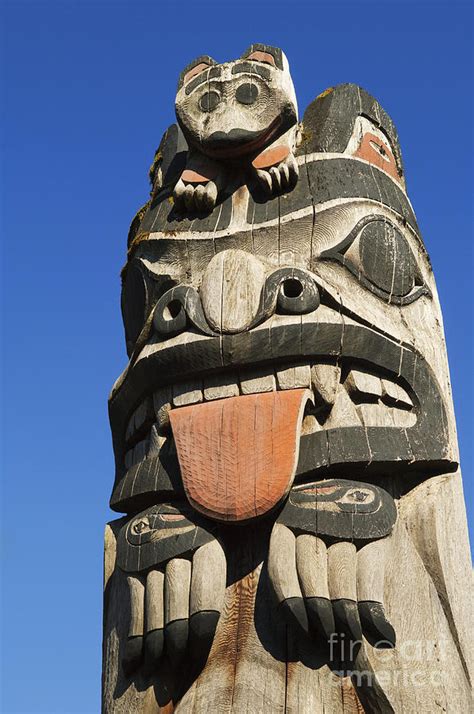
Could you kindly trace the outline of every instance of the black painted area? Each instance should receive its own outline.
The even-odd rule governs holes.
[[[254,43],[242,54],[242,58],[246,58],[253,53],[257,51],[264,52],[270,54],[273,58],[275,62],[276,67],[282,70],[283,68],[283,54],[281,49],[276,47],[260,43]]]
[[[206,64],[210,66],[218,65],[214,59],[207,55],[201,55],[195,59],[185,67],[182,71],[179,76],[178,83],[178,92],[183,84],[184,78],[189,71],[200,64]]]
[[[364,198],[382,203],[396,212],[407,222],[416,233],[420,235],[415,216],[405,193],[390,177],[376,167],[350,157],[341,157],[307,162],[300,166],[300,176],[295,188],[280,201],[278,208],[278,199],[257,203],[255,194],[250,196],[247,218],[248,222],[257,225],[263,222],[285,216],[313,204],[317,206],[339,198]]]
[[[186,619],[180,619],[167,624],[164,631],[165,637],[165,654],[169,661],[173,669],[180,666],[185,655],[188,641],[189,621]]]
[[[317,639],[325,643],[329,642],[331,636],[335,630],[334,616],[331,602],[328,598],[320,597],[309,597],[304,600],[312,633]]]
[[[212,533],[214,526],[212,522],[208,522],[197,514],[186,503],[175,506],[168,504],[161,504],[151,507],[135,516],[121,528],[117,542],[117,564],[123,571],[135,573],[145,571],[152,567],[162,564],[173,558],[189,555],[203,545],[210,542],[214,537]]]
[[[403,173],[403,168],[398,137],[394,123],[375,98],[368,93],[362,88],[354,84],[341,84],[329,90],[318,97],[308,106],[304,114],[303,121],[304,134],[306,138],[304,149],[305,153],[320,152],[329,152],[340,153],[344,151],[351,136],[356,118],[361,115],[368,118],[386,134],[392,146],[398,169]]]
[[[156,667],[163,654],[164,646],[164,633],[163,629],[156,629],[148,632],[145,639],[144,651],[145,665],[150,672]]]
[[[243,83],[237,88],[235,96],[238,102],[245,105],[252,105],[257,100],[258,96],[258,88],[256,84],[248,83]]]
[[[252,61],[244,61],[238,63],[233,66],[232,70],[232,74],[235,75],[240,73],[253,74],[258,75],[264,79],[269,80],[271,76],[271,70],[264,66],[258,64]]]
[[[423,281],[414,256],[407,241],[397,228],[385,217],[376,213],[363,217],[339,244],[321,253],[320,259],[337,261],[346,267],[359,281],[363,286],[387,302],[402,305],[410,304],[424,294],[432,295]]]
[[[133,674],[141,664],[143,651],[143,636],[134,636],[132,637],[128,637],[124,646],[124,651],[121,662],[125,676],[129,677],[133,675]]]
[[[122,472],[123,438],[130,415],[143,399],[159,387],[190,376],[197,377],[227,368],[254,366],[286,360],[297,361],[307,357],[327,359],[338,358],[344,363],[365,368],[397,382],[412,395],[416,417],[415,425],[406,429],[394,427],[347,427],[321,431],[301,437],[296,477],[300,482],[323,469],[338,475],[345,464],[350,464],[357,476],[419,473],[423,479],[442,470],[446,473],[456,469],[456,463],[447,458],[448,444],[447,419],[441,391],[427,362],[415,350],[402,347],[376,331],[363,326],[345,325],[344,332],[341,324],[296,322],[290,325],[254,329],[242,334],[209,337],[164,348],[134,366],[109,404],[117,464],[117,481],[111,506],[115,510],[137,510],[136,503],[142,506],[153,493],[153,483],[148,470],[134,478]],[[161,482],[167,489],[172,480],[176,484],[176,476],[169,472],[160,455],[160,465],[154,465],[158,491]]]
[[[359,614],[364,635],[371,645],[379,649],[390,649],[396,647],[396,634],[393,627],[387,619],[385,613],[382,603],[375,601],[359,601],[358,606]]]
[[[193,665],[199,669],[204,666],[210,651],[220,617],[220,612],[212,610],[195,612],[190,618],[189,623],[189,650]]]
[[[397,512],[394,500],[383,488],[363,482],[341,479],[334,479],[304,485],[293,488],[277,520],[297,531],[344,540],[365,540],[378,539],[390,533],[396,520]]]

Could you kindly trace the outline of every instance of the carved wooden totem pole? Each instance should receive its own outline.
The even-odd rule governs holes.
[[[220,64],[205,55],[188,66],[180,77],[176,101],[177,124],[166,130],[151,170],[152,197],[132,222],[127,263],[123,271],[122,308],[130,363],[112,389],[109,408],[117,467],[110,507],[124,515],[106,529],[103,703],[104,712],[308,712],[468,712],[470,707],[469,626],[470,558],[443,330],[433,274],[407,193],[396,129],[377,101],[355,84],[327,89],[308,107],[300,124],[286,56],[277,48],[255,44],[237,60]]]

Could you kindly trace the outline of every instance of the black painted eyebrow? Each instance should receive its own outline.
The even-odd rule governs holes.
[[[214,78],[221,75],[222,67],[215,66],[206,71],[205,70],[190,81],[185,87],[185,94],[187,95],[191,93],[196,87],[210,79]]]
[[[261,66],[255,62],[251,61],[245,61],[247,62],[242,62],[236,65],[232,68],[232,74],[243,73],[259,74],[261,76],[266,79],[270,79],[271,75],[271,71],[267,67]]]

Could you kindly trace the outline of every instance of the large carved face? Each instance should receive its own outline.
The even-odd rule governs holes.
[[[183,71],[180,78],[176,100],[176,116],[185,136],[190,144],[209,156],[220,158],[233,158],[247,154],[257,153],[261,147],[270,143],[296,123],[297,119],[296,99],[286,57],[280,49],[262,45],[253,45],[237,60],[219,65],[209,57],[200,57]]]
[[[290,487],[325,477],[375,479],[382,487],[384,478],[396,476],[402,489],[429,475],[454,469],[457,458],[452,410],[441,395],[449,393],[439,307],[431,268],[405,188],[398,140],[391,120],[374,99],[355,85],[342,85],[324,93],[310,105],[303,120],[304,144],[298,149],[299,179],[293,192],[258,204],[244,186],[220,202],[208,217],[176,221],[168,199],[188,148],[178,128],[168,130],[161,147],[162,184],[132,233],[128,263],[123,274],[123,311],[130,364],[114,386],[109,403],[117,468],[111,508],[134,513],[171,495],[184,495],[196,510],[216,520],[234,522],[265,515],[285,499]],[[196,107],[212,81],[234,89],[248,77],[231,73],[238,64],[222,65],[222,76],[203,68],[207,81],[197,83],[200,73],[182,85],[177,109],[192,101]],[[248,106],[228,116],[226,131],[248,127],[255,132],[273,123],[281,102],[267,123]],[[219,127],[219,104],[214,112],[202,112],[187,134],[209,140]],[[267,79],[255,81],[263,93]],[[196,89],[185,94],[192,81]]]

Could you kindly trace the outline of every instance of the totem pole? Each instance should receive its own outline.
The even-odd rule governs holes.
[[[468,712],[470,707],[469,601],[471,569],[454,419],[441,317],[432,270],[408,197],[396,129],[379,103],[357,85],[339,85],[319,94],[299,123],[296,98],[285,55],[277,48],[255,43],[237,60],[220,64],[204,55],[181,72],[176,99],[177,123],[165,132],[151,169],[152,197],[133,220],[123,275],[122,308],[129,364],[112,389],[109,408],[117,471],[110,506],[124,516],[106,526],[105,585],[103,706],[105,713],[207,712]]]

